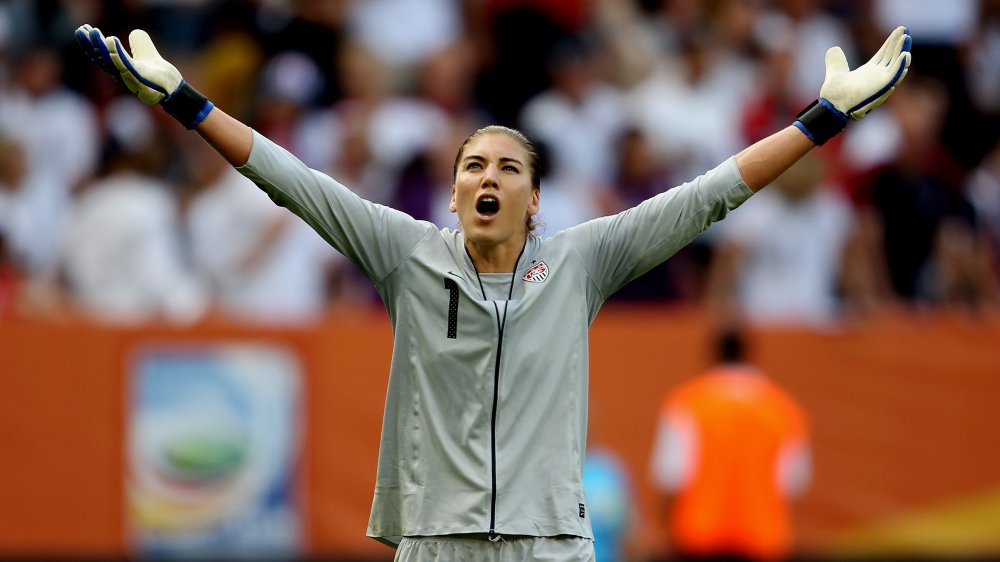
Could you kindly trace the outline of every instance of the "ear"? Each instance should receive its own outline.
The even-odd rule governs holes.
[[[527,212],[530,217],[538,213],[540,206],[540,190],[536,188],[532,189],[531,201],[528,207]]]
[[[456,189],[453,183],[451,190],[451,199],[449,205],[449,211],[452,213],[457,213],[456,193]]]

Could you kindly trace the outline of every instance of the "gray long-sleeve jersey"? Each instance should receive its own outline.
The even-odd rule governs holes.
[[[513,274],[478,274],[466,250],[463,232],[443,229],[390,208],[365,201],[329,177],[312,169],[256,132],[248,163],[239,169],[277,203],[290,209],[360,268],[374,283],[390,316],[394,337],[376,483],[368,535],[394,546],[400,537],[471,533],[542,536],[570,535],[593,538],[581,479],[587,432],[588,384],[588,329],[604,301],[621,286],[663,261],[751,195],[732,158],[706,174],[616,215],[592,220],[544,240],[530,235]]]

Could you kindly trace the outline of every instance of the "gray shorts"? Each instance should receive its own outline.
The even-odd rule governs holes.
[[[431,536],[429,537],[403,537],[398,547],[395,558],[397,562],[596,562],[593,540],[585,538],[571,536],[549,537],[502,537],[495,541],[491,541],[482,536]]]

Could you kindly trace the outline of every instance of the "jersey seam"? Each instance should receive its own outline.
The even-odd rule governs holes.
[[[381,278],[374,283],[385,286],[385,281],[403,266],[416,253],[418,248],[434,233],[439,231],[432,229],[427,229],[427,231],[423,237],[415,243],[408,253],[400,259],[399,263],[394,266]]]
[[[574,241],[570,240],[570,246],[578,258],[587,274],[587,278],[590,283],[596,290],[602,301],[608,300],[607,299],[599,283],[595,279],[586,260],[582,254]]]

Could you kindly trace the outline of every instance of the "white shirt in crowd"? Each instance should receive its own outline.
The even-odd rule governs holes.
[[[326,272],[331,259],[342,259],[309,226],[270,201],[267,195],[233,169],[228,167],[216,183],[205,188],[192,201],[187,224],[195,269],[211,286],[217,303],[225,313],[246,321],[281,323],[308,321],[323,312],[326,300]],[[269,230],[275,231],[269,239]]]
[[[837,312],[836,286],[839,276],[843,249],[853,227],[852,210],[844,197],[832,189],[821,188],[799,200],[790,200],[776,187],[758,193],[727,219],[717,225],[721,243],[736,245],[742,249],[742,257],[737,274],[736,289],[741,308],[751,322],[771,324],[793,324],[823,326],[834,320]]]
[[[157,180],[126,171],[92,183],[81,195],[72,214],[63,255],[65,272],[77,302],[96,319],[117,323],[133,323],[162,319],[182,322],[194,320],[204,311],[205,297],[201,288],[185,266],[179,238],[177,205],[167,186]]]

